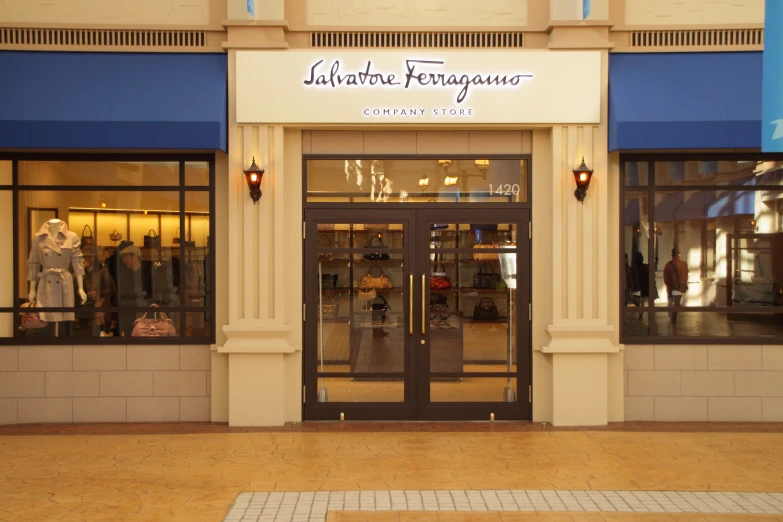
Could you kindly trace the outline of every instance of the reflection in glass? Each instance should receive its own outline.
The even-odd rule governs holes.
[[[351,373],[351,378],[346,380],[318,377],[318,400],[322,402],[357,401],[401,401],[404,397],[394,398],[398,384],[401,390],[405,363],[405,336],[406,290],[402,248],[404,244],[404,233],[402,224],[373,223],[367,224],[342,224],[320,223],[315,241],[319,282],[317,315],[318,323],[318,372]],[[377,380],[389,383],[387,387],[369,384]],[[351,248],[351,253],[335,252],[334,248]],[[383,390],[391,389],[392,397],[386,397]],[[367,386],[351,385],[366,382]]]
[[[648,162],[625,162],[624,166],[625,178],[625,185],[629,187],[641,186],[645,186],[648,184],[649,174],[649,166]]]
[[[185,162],[185,184],[189,186],[209,186],[209,164],[206,162]]]
[[[712,186],[729,185],[738,187],[760,185],[783,185],[783,161],[765,161],[687,161],[655,162],[656,186],[702,185],[707,188]]]
[[[328,377],[319,379],[322,389],[328,390],[328,402],[404,402],[404,380],[393,381],[389,380],[359,380],[351,378],[343,378]]]
[[[654,314],[654,335],[661,337],[702,337],[707,331],[710,337],[735,338],[760,337],[777,338],[783,337],[783,314],[774,312],[771,308],[770,313],[734,313],[730,311],[724,312],[697,312],[681,311],[678,315],[676,322],[672,322],[669,312],[657,310]]]
[[[475,377],[467,376],[455,381],[431,381],[430,386],[430,402],[496,402],[505,401],[506,394],[505,390],[510,387],[515,393],[517,389],[517,379],[502,377]]]
[[[527,159],[427,159],[360,159],[307,160],[307,182],[308,202],[411,202],[418,203],[461,202],[467,203],[480,202],[515,203],[528,201],[527,189],[529,165]]]
[[[20,185],[42,185],[54,188],[84,185],[143,187],[148,186],[179,186],[179,162],[120,162],[58,161],[19,161],[18,166],[18,179]]]
[[[625,250],[624,257],[623,277],[624,285],[624,306],[646,306],[650,300],[651,292],[649,280],[649,269],[648,240],[650,234],[656,234],[655,228],[651,228],[651,224],[649,220],[648,197],[644,194],[626,193],[626,198],[624,212],[624,225],[623,229]],[[653,288],[652,295],[653,302],[658,296],[657,292]]]

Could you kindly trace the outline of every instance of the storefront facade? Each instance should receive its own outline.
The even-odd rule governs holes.
[[[8,228],[8,243],[2,254],[2,396],[1,423],[84,422],[206,421],[212,417],[209,388],[210,350],[220,318],[216,317],[215,195],[225,174],[227,61],[224,54],[13,52],[0,52],[0,67],[9,75],[1,90],[5,103],[0,120],[0,160],[2,209]]]
[[[780,334],[781,156],[761,152],[763,1],[755,0],[729,10],[689,0],[650,11],[644,2],[521,2],[503,7],[459,0],[448,10],[423,8],[414,0],[356,10],[352,2],[263,2],[199,0],[198,10],[174,9],[165,29],[152,14],[133,11],[134,28],[93,33],[52,26],[49,33],[28,26],[30,15],[56,25],[41,8],[11,1],[2,13],[16,21],[0,31],[0,62],[15,80],[0,86],[1,98],[15,100],[0,111],[0,196],[13,230],[13,247],[0,257],[4,336],[0,349],[0,423],[66,422],[205,421],[257,427],[318,420],[500,420],[591,426],[626,420],[783,420],[783,347]],[[135,322],[155,304],[171,319],[153,324],[174,335],[155,336]],[[65,268],[58,259],[67,239],[91,259],[92,275],[76,259]],[[575,195],[575,171],[582,164],[593,173],[582,202]],[[258,201],[251,198],[245,173],[253,164],[263,170]],[[101,2],[84,1],[83,23],[101,26]],[[54,302],[52,289],[69,277],[70,294]],[[50,221],[65,221],[68,229],[44,230]],[[115,290],[89,295],[89,285]],[[33,316],[26,305],[34,299],[41,309]]]
[[[556,52],[543,50],[443,51],[368,49],[229,50],[230,98],[229,149],[229,324],[215,357],[227,364],[227,421],[233,425],[273,425],[302,420],[532,420],[571,424],[602,424],[622,418],[622,360],[610,301],[601,289],[611,284],[612,242],[605,238],[616,196],[607,180],[606,88],[608,52],[590,48]],[[266,171],[258,204],[249,199],[243,173],[254,161]],[[574,198],[574,173],[582,160],[596,172],[583,203]]]

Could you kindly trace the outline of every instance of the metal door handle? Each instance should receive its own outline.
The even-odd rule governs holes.
[[[426,277],[423,273],[421,277],[422,283],[422,315],[421,334],[426,336],[426,324],[427,314],[425,306],[426,288]]]
[[[413,322],[414,312],[414,278],[413,274],[410,274],[409,279],[409,335],[413,336],[414,330]]]

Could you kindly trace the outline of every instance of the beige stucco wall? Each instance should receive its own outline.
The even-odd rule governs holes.
[[[99,24],[152,25],[181,25],[186,26],[205,25],[209,23],[210,7],[210,0],[24,0],[2,0],[0,4],[0,22],[48,24]],[[226,0],[212,0],[217,2]]]
[[[411,27],[432,26],[450,27],[469,26],[520,26],[527,25],[528,13],[528,0],[366,0],[360,3],[353,0],[308,0],[307,5],[307,23],[316,26],[407,26]]]
[[[625,352],[625,419],[629,421],[720,421],[783,422],[783,346],[704,345],[700,346],[674,345],[627,345]]]
[[[703,24],[760,24],[764,22],[764,0],[625,0],[625,24],[630,25],[655,26],[674,25],[697,26]]]

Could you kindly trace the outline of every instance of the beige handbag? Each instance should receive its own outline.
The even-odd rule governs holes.
[[[359,301],[371,301],[377,298],[377,293],[375,288],[368,285],[366,281],[368,278],[366,275],[362,280],[362,282],[359,289],[358,296]]]

